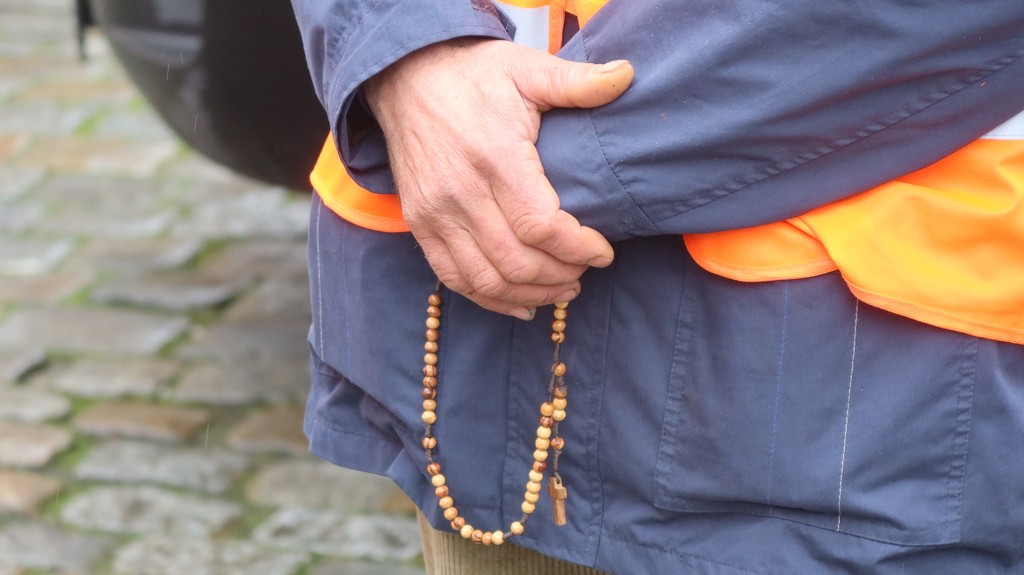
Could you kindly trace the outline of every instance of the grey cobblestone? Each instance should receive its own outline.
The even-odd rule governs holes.
[[[40,423],[64,417],[71,411],[70,401],[62,395],[42,390],[30,388],[0,388],[0,421],[13,421],[27,423]]]
[[[302,423],[304,411],[303,406],[275,406],[264,410],[252,410],[244,420],[232,427],[226,438],[227,445],[233,449],[247,453],[271,452],[288,453],[298,455],[307,454],[308,442],[302,431]]]
[[[199,277],[194,274],[182,274],[178,273],[136,278],[127,278],[113,281],[95,288],[91,294],[92,299],[99,303],[112,303],[164,309],[171,311],[188,311],[212,307],[225,303],[237,295],[244,286],[238,281]]]
[[[125,274],[141,274],[178,268],[183,266],[197,255],[203,246],[202,242],[194,239],[172,238],[158,238],[126,242],[122,240],[95,239],[81,252],[81,256],[86,265]]]
[[[40,425],[6,422],[0,422],[0,465],[6,466],[36,468],[42,467],[49,463],[55,456],[70,447],[73,437],[69,431],[61,427],[49,425]]]
[[[77,396],[92,398],[107,398],[128,396],[141,397],[154,397],[160,389],[166,385],[179,368],[177,363],[155,359],[129,359],[107,360],[83,359],[72,363],[52,368],[34,381],[35,385],[57,390]]]
[[[162,537],[150,537],[133,542],[118,551],[113,563],[114,572],[119,575],[229,575],[291,575],[308,561],[308,555],[300,552],[270,550],[252,543],[239,541],[228,541],[216,542],[199,538],[179,538],[172,540]]]
[[[37,275],[47,272],[55,268],[70,252],[72,248],[71,242],[64,240],[48,241],[0,237],[0,275],[18,276]]]
[[[19,277],[8,277],[0,276],[0,304],[19,304],[50,305],[59,303],[88,286],[95,278],[89,270],[68,270],[39,276]]]
[[[174,447],[129,441],[115,441],[96,446],[75,469],[76,478],[114,482],[139,483],[153,483],[198,490],[211,493],[223,493],[249,464],[244,456],[216,448],[210,449],[183,447]]]
[[[382,512],[387,513],[402,512],[409,517],[414,512],[408,499],[390,479],[338,467],[322,461],[302,459],[290,461],[285,460],[266,466],[253,479],[247,487],[246,494],[250,500],[266,506],[279,507],[301,507],[317,509],[330,509],[363,513]],[[304,489],[289,489],[289,485],[302,485]]]
[[[19,380],[27,373],[43,364],[47,358],[42,348],[25,346],[16,349],[0,350],[0,387]]]
[[[229,502],[174,492],[149,486],[104,486],[97,487],[73,497],[61,511],[61,519],[72,525],[86,529],[92,529],[114,533],[130,533],[162,535],[175,537],[184,536],[209,536],[218,532],[229,522],[237,518],[241,511],[238,505]]]
[[[248,360],[243,358],[223,360],[223,363],[198,365],[184,374],[170,395],[175,401],[202,403],[217,405],[242,405],[255,402],[295,402],[304,398],[308,389],[308,367],[305,361],[287,359],[276,361],[272,358],[258,357]]]
[[[0,556],[4,561],[17,567],[30,568],[55,569],[67,573],[87,573],[104,558],[113,546],[113,541],[107,537],[77,533],[57,525],[36,522],[10,525],[0,531]]]
[[[123,437],[170,442],[182,442],[194,436],[197,431],[209,424],[211,417],[210,412],[204,409],[134,402],[107,402],[94,405],[81,413],[74,419],[74,428],[81,432],[101,437]]]
[[[308,320],[284,321],[280,318],[262,318],[233,322],[222,322],[205,329],[195,331],[191,342],[180,349],[179,356],[184,359],[206,359],[243,366],[250,363],[259,362],[270,364],[278,362],[305,363],[308,359],[308,349],[306,343],[306,335],[309,329]]]
[[[136,311],[94,308],[86,309],[28,309],[14,312],[0,327],[0,348],[31,346],[67,352],[88,352],[112,354],[153,354],[184,332],[189,322],[184,318],[159,315]]]
[[[41,503],[58,494],[62,487],[62,482],[58,479],[32,472],[0,469],[0,514],[10,513],[27,514],[36,511]]]
[[[419,532],[416,520],[408,517],[379,515],[351,516],[341,512],[295,508],[281,509],[256,528],[253,534],[253,540],[280,548],[306,550],[319,554],[398,562],[411,560],[420,554]]]

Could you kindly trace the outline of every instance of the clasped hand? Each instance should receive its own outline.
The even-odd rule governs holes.
[[[611,102],[624,92],[633,78],[633,67],[623,60],[601,65],[576,63],[506,41],[486,39],[456,39],[416,51],[384,70],[366,84],[366,97],[384,132],[404,218],[440,281],[486,309],[531,320],[536,306],[573,299],[580,291],[579,278],[588,266],[605,267],[612,262],[613,248],[599,232],[583,225],[560,207],[558,197],[545,176],[536,147],[542,112],[555,107],[593,108]]]

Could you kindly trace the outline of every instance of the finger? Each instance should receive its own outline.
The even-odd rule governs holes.
[[[517,63],[513,78],[522,95],[545,111],[555,107],[580,108],[591,108],[608,104],[622,95],[632,82],[635,70],[627,60],[617,60],[601,65],[568,61],[551,55],[539,54],[534,61]]]

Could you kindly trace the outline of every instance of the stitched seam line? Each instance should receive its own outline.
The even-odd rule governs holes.
[[[323,205],[322,201],[318,199],[315,232],[316,236],[315,247],[316,251],[317,291],[318,337],[318,347],[320,357],[324,357],[323,314],[323,310],[322,295],[323,291],[322,286],[322,263],[320,243],[320,231],[321,213]]]
[[[842,495],[845,470],[850,413],[852,398],[852,387],[854,375],[859,318],[859,300],[855,300],[855,315],[854,319],[852,348],[849,377],[848,382],[848,390],[844,428],[838,493],[837,502],[837,513],[836,532],[840,531],[842,518]]]
[[[776,376],[775,397],[772,416],[772,424],[770,444],[766,502],[769,506],[769,515],[773,512],[772,500],[773,490],[773,481],[774,459],[777,436],[778,419],[781,397],[782,375],[784,364],[788,320],[789,282],[784,282],[784,293],[783,312],[778,363]]]

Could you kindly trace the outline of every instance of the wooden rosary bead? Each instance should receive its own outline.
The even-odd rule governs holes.
[[[440,320],[435,317],[428,317],[425,323],[426,327],[433,330],[437,330],[440,326]]]
[[[542,474],[546,469],[548,465],[544,462],[538,461],[534,461],[533,466],[532,464],[532,469]]]
[[[554,409],[559,410],[565,410],[567,403],[567,398],[554,398],[551,403]]]
[[[569,302],[556,302],[554,305],[556,309],[567,309],[568,303]]]
[[[434,487],[440,487],[446,484],[446,480],[445,476],[441,474],[431,476],[431,482]]]
[[[475,530],[471,524],[465,524],[460,531],[461,536],[466,539],[471,539],[472,535]]]
[[[550,441],[546,439],[540,438],[535,439],[535,448],[538,449],[547,450],[550,446]]]
[[[428,399],[432,400],[436,399],[436,389],[428,387],[424,387],[421,394],[424,399]]]
[[[440,463],[436,462],[432,462],[427,465],[427,471],[431,476],[435,476],[441,474],[441,467]]]
[[[565,442],[562,437],[556,437],[550,440],[550,445],[551,449],[560,451],[564,448]]]
[[[432,399],[424,399],[422,406],[425,411],[432,411],[430,412],[436,411],[437,406],[435,401]],[[432,391],[434,390],[429,390]]]
[[[556,388],[553,393],[554,397],[557,398],[561,398],[563,399],[567,397],[567,390],[563,388]]]
[[[555,409],[554,404],[547,402],[543,402],[540,407],[540,413],[544,416],[550,417],[553,413]]]
[[[448,486],[444,485],[435,488],[435,495],[439,498],[449,497],[449,490]]]
[[[427,341],[434,342],[438,341],[439,337],[439,331],[436,329],[427,329],[425,333],[425,338]]]
[[[548,452],[545,450],[536,449],[533,454],[535,461],[541,462],[545,462],[548,457]]]
[[[526,491],[530,493],[539,493],[541,490],[541,486],[540,482],[529,481],[526,485]]]
[[[454,530],[459,531],[466,525],[466,520],[462,517],[457,517],[451,520],[451,524]]]
[[[484,532],[482,536],[482,543],[486,546],[487,546],[491,545],[493,540],[493,536],[491,532]]]
[[[557,362],[553,367],[552,371],[557,377],[561,377],[565,375],[567,371],[567,367],[566,364],[562,362]]]
[[[530,515],[535,511],[536,507],[534,504],[527,501],[524,501],[521,506],[523,513]]]
[[[531,469],[529,473],[530,482],[531,481],[539,483],[542,482],[544,477],[543,474]]]
[[[423,383],[424,387],[432,388],[436,388],[438,384],[438,379],[434,376],[425,376],[423,379]]]
[[[458,516],[458,512],[457,508],[453,506],[445,509],[443,513],[445,518],[450,521],[454,521]]]
[[[552,324],[552,330],[557,333],[564,332],[566,327],[566,322],[563,320],[555,320]]]
[[[564,332],[556,332],[551,334],[551,340],[556,344],[560,344],[564,343],[566,338]]]
[[[504,534],[500,531],[496,531],[492,533],[492,543],[495,545],[499,545],[503,544],[504,540]]]
[[[515,535],[521,535],[525,529],[523,523],[519,521],[515,521],[510,524],[510,532]]]
[[[438,358],[437,354],[433,353],[425,353],[423,358],[424,364],[431,366],[435,366],[438,362]]]
[[[556,308],[553,313],[554,317],[559,320],[564,320],[567,316],[567,309],[563,308]]]
[[[427,309],[427,315],[431,318],[440,318],[441,314],[441,310],[439,306],[434,305],[430,305]]]
[[[534,493],[526,492],[524,495],[524,500],[530,503],[536,504],[539,501],[540,497],[539,493]]]
[[[536,436],[539,438],[547,439],[551,437],[552,431],[549,426],[541,426],[537,428]]]
[[[439,349],[438,343],[435,341],[428,341],[424,343],[424,351],[431,353],[437,353]]]
[[[476,543],[481,543],[483,539],[483,533],[480,529],[475,529],[471,534],[471,540]]]
[[[423,368],[423,372],[424,376],[436,378],[438,371],[436,366],[432,365],[425,365]]]
[[[454,506],[454,500],[449,496],[440,498],[438,502],[439,507],[446,510]]]
[[[566,412],[563,410],[555,410],[555,411],[552,416],[552,418],[556,421],[563,421],[566,417]]]
[[[442,306],[442,299],[440,295],[436,291],[428,296],[428,304],[431,306]]]
[[[424,437],[421,444],[424,449],[431,450],[435,448],[437,444],[437,441],[435,437]]]
[[[432,411],[424,411],[421,415],[421,420],[426,424],[431,425],[435,423],[437,418],[436,412]]]
[[[546,416],[542,416],[539,420],[541,426],[544,427],[550,427],[552,426],[554,421],[552,417]]]

